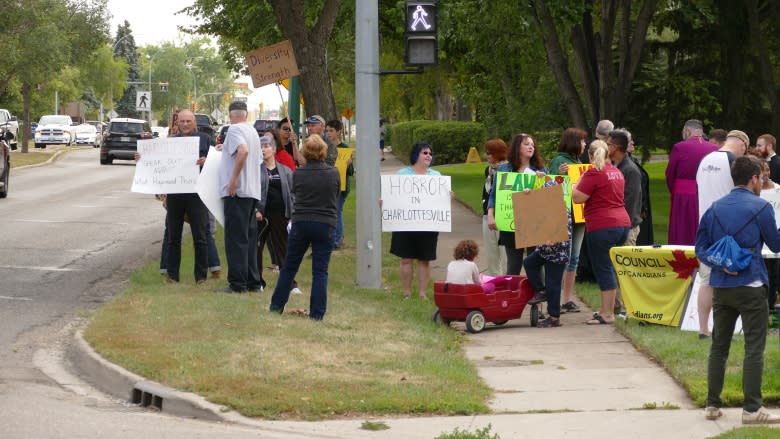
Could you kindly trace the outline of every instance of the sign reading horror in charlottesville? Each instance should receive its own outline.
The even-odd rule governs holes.
[[[427,231],[450,232],[452,219],[451,200],[451,178],[447,176],[407,175],[382,175],[381,180],[382,214],[382,228],[383,232],[398,231]]]

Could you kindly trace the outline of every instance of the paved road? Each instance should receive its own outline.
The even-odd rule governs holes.
[[[159,253],[164,213],[152,196],[129,193],[134,164],[119,161],[113,166],[99,166],[97,149],[87,148],[60,155],[56,161],[45,166],[12,170],[9,198],[0,201],[0,348],[0,435],[3,439],[26,438],[109,438],[160,437],[188,438],[200,436],[217,437],[258,437],[258,433],[249,429],[184,420],[142,410],[102,395],[65,373],[59,357],[62,348],[72,340],[70,327],[121,288],[131,270]],[[261,437],[276,437],[270,433]]]

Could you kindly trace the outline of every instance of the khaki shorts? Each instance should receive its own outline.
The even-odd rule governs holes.
[[[698,271],[700,278],[700,285],[710,285],[710,277],[712,269],[711,267],[705,264],[699,259],[699,267]]]

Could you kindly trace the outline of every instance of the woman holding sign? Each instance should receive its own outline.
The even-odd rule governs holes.
[[[581,164],[580,158],[585,150],[587,133],[583,130],[576,128],[567,128],[562,135],[556,155],[551,161],[549,165],[550,172],[560,175],[568,175],[569,165],[576,165]],[[580,312],[579,308],[573,301],[574,288],[581,247],[585,232],[585,223],[577,223],[573,225],[570,244],[570,256],[562,280],[562,300],[561,311],[566,312]]]
[[[508,158],[508,162],[498,167],[496,172],[509,172],[545,175],[544,161],[535,146],[535,141],[531,135],[521,133],[514,136],[511,143]],[[519,275],[523,265],[523,259],[525,248],[516,248],[514,231],[508,231],[500,230],[499,235],[499,244],[505,247],[507,259],[507,275]],[[488,203],[488,229],[498,231],[495,218],[496,194],[496,182],[494,178]]]
[[[413,260],[417,260],[417,273],[418,291],[420,298],[427,299],[426,292],[430,277],[430,261],[436,259],[437,250],[438,232],[428,231],[398,231],[392,233],[390,253],[401,258],[400,267],[400,276],[404,294],[404,299],[410,299],[412,290],[412,266]],[[425,141],[413,143],[410,154],[410,166],[403,168],[396,173],[399,175],[441,175],[439,172],[430,168],[433,159],[431,145]]]
[[[577,203],[585,203],[584,214],[586,222],[587,244],[592,268],[601,291],[601,309],[586,323],[592,325],[609,324],[614,322],[614,307],[617,285],[616,276],[608,253],[612,247],[620,245],[626,240],[630,226],[630,220],[624,205],[624,181],[623,174],[611,164],[608,158],[608,147],[604,141],[596,140],[589,147],[589,160],[593,167],[586,171],[572,191],[572,200]]]

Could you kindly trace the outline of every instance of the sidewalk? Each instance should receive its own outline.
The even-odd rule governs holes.
[[[541,436],[581,438],[602,438],[616,436],[635,438],[708,438],[741,425],[741,409],[727,409],[719,421],[705,421],[702,409],[695,407],[684,391],[660,366],[644,356],[610,325],[590,326],[583,324],[591,310],[581,304],[583,312],[562,315],[563,327],[544,329],[530,328],[527,314],[500,327],[489,325],[480,334],[466,334],[465,354],[473,362],[482,378],[496,392],[489,404],[493,414],[474,416],[390,418],[375,419],[364,417],[354,419],[317,422],[293,421],[259,421],[228,412],[198,396],[169,389],[165,390],[164,411],[175,415],[204,417],[204,411],[221,420],[258,428],[259,437],[312,438],[411,438],[430,439],[456,429],[473,431],[491,425],[491,434],[497,434],[503,439]],[[103,388],[115,386],[119,395],[128,395],[130,386],[144,380],[102,360],[78,339],[68,356],[81,375],[89,376]],[[432,279],[443,279],[454,246],[460,239],[471,238],[481,243],[481,218],[459,203],[454,201],[452,233],[440,233],[437,260],[432,266]],[[383,173],[394,173],[404,165],[387,152],[381,167]],[[361,424],[367,420],[384,423],[390,429],[378,431],[361,430]],[[660,408],[655,410],[644,408],[653,405]]]

